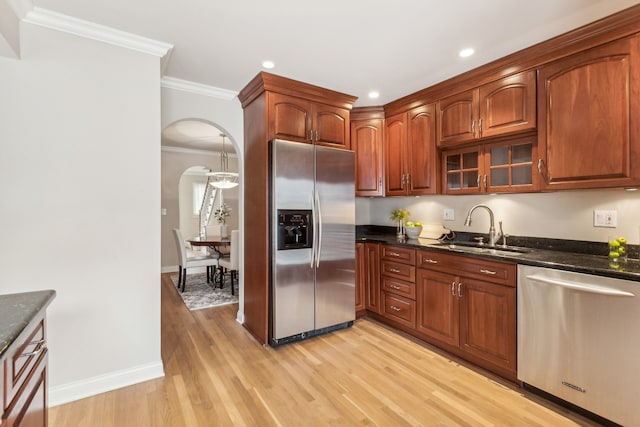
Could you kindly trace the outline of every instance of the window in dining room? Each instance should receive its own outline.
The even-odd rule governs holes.
[[[193,197],[193,212],[194,216],[199,216],[203,200],[205,193],[207,182],[193,182],[192,186],[193,192],[192,191]]]

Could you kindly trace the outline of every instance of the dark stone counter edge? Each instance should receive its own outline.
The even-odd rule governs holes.
[[[527,253],[510,255],[502,254],[488,254],[468,252],[463,249],[452,249],[442,245],[440,241],[428,239],[412,239],[398,240],[395,235],[372,233],[374,234],[358,233],[356,237],[356,242],[376,242],[449,253],[463,255],[471,257],[506,261],[519,264],[543,267],[622,279],[640,282],[640,259],[629,259],[625,262],[621,262],[616,266],[612,266],[607,256],[531,248],[525,248]]]
[[[0,295],[0,360],[4,358],[5,354],[26,327],[35,319],[41,316],[51,302],[55,298],[56,292],[53,290],[38,291]]]

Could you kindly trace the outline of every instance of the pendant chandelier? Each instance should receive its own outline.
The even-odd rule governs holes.
[[[209,183],[214,187],[222,189],[227,189],[232,188],[238,186],[238,182],[237,182],[239,174],[238,173],[230,172],[228,170],[228,155],[225,148],[225,134],[220,134],[223,140],[222,145],[222,150],[220,159],[221,163],[221,171],[217,172],[211,172],[207,173],[207,176],[210,176],[212,181]]]

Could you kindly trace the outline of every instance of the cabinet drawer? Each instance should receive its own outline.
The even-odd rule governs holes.
[[[382,290],[390,293],[406,297],[407,298],[415,300],[416,294],[415,285],[416,284],[397,280],[385,277],[382,281]]]
[[[381,263],[381,275],[390,277],[411,282],[415,282],[415,267],[410,265],[398,263],[399,262],[384,261],[384,259]]]
[[[415,328],[415,301],[399,296],[391,294],[387,292],[382,292],[382,307],[383,311],[381,314],[388,318],[411,328]]]
[[[44,319],[41,319],[30,332],[23,333],[18,339],[22,341],[17,344],[15,350],[5,359],[5,381],[6,385],[5,392],[5,400],[4,404],[5,408],[9,406],[20,389],[40,359],[41,356],[46,353],[46,343],[44,329]]]
[[[411,248],[388,245],[382,245],[381,256],[381,260],[389,260],[397,262],[411,265],[415,265],[416,254],[415,253],[415,249]]]
[[[516,287],[516,264],[455,254],[442,253],[434,251],[418,250],[418,268],[425,268],[450,273],[456,276],[462,276],[474,278],[504,285]]]

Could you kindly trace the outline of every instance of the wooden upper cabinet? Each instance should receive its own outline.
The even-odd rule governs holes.
[[[355,110],[352,112],[351,131],[351,148],[355,153],[355,173],[356,179],[355,186],[356,196],[384,196],[383,175],[383,143],[384,121],[382,110],[380,118],[366,118],[361,119],[357,118],[359,113]]]
[[[439,126],[438,127],[438,146],[451,145],[474,140],[476,137],[476,132],[475,125],[478,120],[478,93],[477,88],[442,99],[438,101]]]
[[[313,120],[312,124],[313,136],[315,144],[337,148],[350,149],[350,111],[345,109],[328,105],[318,104],[313,104],[312,115]]]
[[[435,104],[431,104],[415,108],[405,113],[397,114],[386,119],[385,140],[385,192],[387,196],[435,194],[437,190],[437,156],[435,144]]]
[[[385,139],[384,150],[385,194],[388,196],[401,195],[406,195],[405,182],[405,158],[407,134],[406,125],[406,113],[402,113],[397,115],[386,118],[385,125]]]
[[[538,101],[540,120],[538,143],[540,158],[538,165],[547,189],[595,188],[638,185],[640,181],[640,90],[640,59],[639,37],[633,37],[620,40],[573,55],[540,68]]]
[[[275,138],[347,149],[350,148],[349,110],[333,106],[316,103],[296,97],[275,93],[269,93],[269,100],[272,110],[269,133]]]
[[[438,103],[439,124],[438,129],[438,146],[449,146],[474,140],[527,131],[536,128],[536,76],[534,70],[530,70],[501,79],[464,92],[441,99]]]
[[[479,114],[478,135],[483,138],[529,130],[536,128],[536,77],[535,70],[520,73],[479,87]]]
[[[412,195],[429,194],[435,194],[437,190],[436,180],[437,178],[437,165],[438,159],[435,142],[436,138],[435,134],[436,130],[435,107],[434,103],[413,109],[408,114],[408,118],[407,157],[406,161],[408,176],[408,194]]]
[[[270,121],[269,132],[272,138],[282,139],[310,143],[310,132],[312,124],[312,109],[311,102],[295,97],[274,93],[269,93],[269,102],[271,106],[272,118]]]

